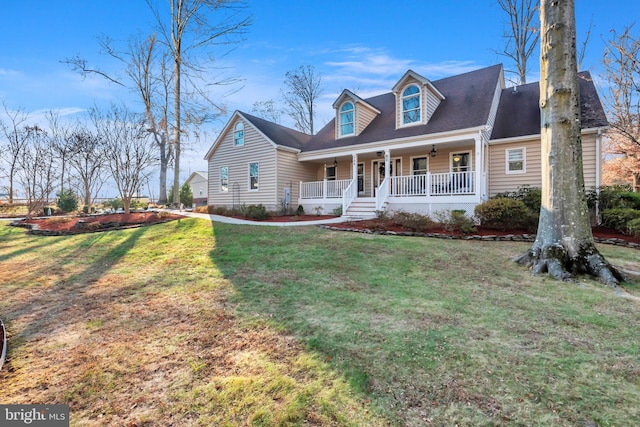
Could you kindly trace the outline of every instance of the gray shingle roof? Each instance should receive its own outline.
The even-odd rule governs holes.
[[[504,89],[501,94],[499,107],[492,133],[491,139],[497,139],[540,134],[539,81],[530,84]],[[582,129],[608,126],[608,122],[591,76],[589,72],[581,72],[578,76],[580,94]]]
[[[311,138],[311,136],[303,133],[266,120],[243,112],[239,112],[243,117],[250,122],[259,130],[272,141],[277,144],[297,149],[301,149]]]
[[[311,139],[301,150],[305,152],[363,144],[374,142],[476,127],[487,124],[489,114],[494,94],[501,77],[502,65],[497,65],[431,82],[445,97],[427,124],[396,129],[395,122],[395,98],[392,92],[366,99],[367,102],[381,111],[360,135],[335,139],[335,118],[331,121],[315,135]]]

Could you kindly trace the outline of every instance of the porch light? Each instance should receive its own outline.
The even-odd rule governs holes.
[[[334,164],[333,162],[334,167],[337,167],[338,161],[337,163],[337,158],[334,158]]]
[[[430,152],[431,157],[435,157],[437,152],[436,147],[435,149],[435,144],[434,146],[433,144],[432,149]]]
[[[460,161],[460,155],[456,154],[455,154],[453,158],[453,161],[456,162],[456,163]]]

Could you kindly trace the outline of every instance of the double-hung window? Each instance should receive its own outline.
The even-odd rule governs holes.
[[[427,157],[416,157],[412,159],[412,174],[415,175],[423,175],[427,173]]]
[[[421,122],[421,98],[420,89],[415,85],[411,85],[403,91],[401,100],[402,104],[402,122],[404,125]]]
[[[223,192],[228,192],[229,176],[229,168],[226,166],[220,168],[220,191]]]
[[[346,136],[354,134],[354,107],[353,103],[349,102],[345,102],[340,109],[340,136]]]
[[[253,163],[249,163],[249,190],[258,190],[259,182],[259,163],[257,162],[251,162]]]
[[[234,135],[234,139],[236,147],[237,146],[243,146],[244,144],[244,126],[242,122],[238,122],[235,126]]]
[[[506,166],[506,174],[513,174],[526,173],[525,152],[525,148],[518,148],[514,149],[509,149],[505,150]]]

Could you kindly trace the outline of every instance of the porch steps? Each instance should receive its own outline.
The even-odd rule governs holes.
[[[368,219],[376,217],[376,203],[374,199],[373,201],[367,200],[354,200],[349,207],[346,212],[343,216],[347,217],[351,219]]]

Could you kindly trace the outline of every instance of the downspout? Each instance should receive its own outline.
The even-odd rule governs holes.
[[[598,127],[596,138],[596,177],[595,184],[596,198],[595,211],[596,221],[599,226],[601,222],[600,218],[600,192],[602,184],[602,165],[603,161],[602,156],[602,129]]]

